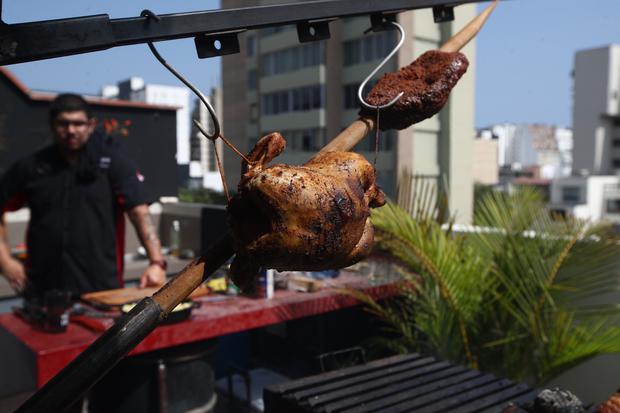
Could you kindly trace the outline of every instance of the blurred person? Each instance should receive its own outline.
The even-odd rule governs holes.
[[[123,256],[122,245],[124,213],[128,215],[151,262],[140,278],[140,287],[162,285],[165,281],[166,265],[143,192],[143,179],[133,162],[121,149],[117,140],[95,129],[96,122],[91,115],[89,106],[81,96],[73,94],[61,94],[51,104],[49,110],[49,124],[53,138],[52,144],[14,163],[0,179],[0,269],[13,288],[28,298],[42,297],[49,290],[62,290],[78,295],[86,292],[118,288],[122,285]],[[30,208],[30,220],[26,235],[27,253],[26,265],[12,257],[8,240],[4,212],[20,209],[23,205]]]

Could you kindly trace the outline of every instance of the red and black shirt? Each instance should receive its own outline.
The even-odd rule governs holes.
[[[96,132],[90,137],[76,163],[68,163],[60,154],[56,145],[47,147],[15,163],[0,179],[0,207],[3,211],[14,210],[22,206],[29,206],[31,215],[26,238],[28,255],[27,272],[32,289],[30,293],[39,294],[51,289],[62,289],[78,294],[90,291],[118,288],[121,284],[124,237],[124,224],[123,211],[145,202],[142,187],[142,178],[134,164],[120,148],[117,140]]]

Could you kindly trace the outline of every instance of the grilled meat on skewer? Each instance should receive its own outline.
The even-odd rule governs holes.
[[[379,126],[381,130],[397,129],[401,130],[432,116],[436,114],[445,105],[452,89],[468,68],[469,63],[464,54],[457,52],[445,52],[433,50],[426,52],[410,64],[396,72],[388,73],[382,76],[366,97],[367,104],[380,105],[387,103],[402,91],[404,95],[392,106],[381,111]],[[361,117],[373,118],[377,113],[371,109],[363,108],[359,111]]]
[[[385,204],[384,194],[377,185],[373,166],[361,155],[349,152],[331,152],[320,154],[302,166],[279,164],[267,167],[269,162],[284,150],[286,143],[280,133],[273,133],[262,138],[248,156],[251,165],[244,161],[242,168],[242,176],[236,196],[229,202],[228,210],[235,240],[236,256],[231,269],[233,281],[242,289],[251,288],[252,282],[261,266],[281,270],[322,270],[345,267],[358,261],[369,254],[372,248],[374,233],[369,217],[369,208]]]

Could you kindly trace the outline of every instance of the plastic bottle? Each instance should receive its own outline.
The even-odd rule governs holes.
[[[272,269],[261,268],[259,275],[257,279],[257,284],[255,290],[255,294],[257,297],[271,299],[269,298],[273,298],[274,292],[274,270]]]
[[[177,220],[173,220],[171,224],[170,231],[170,239],[169,237],[170,245],[170,254],[176,257],[178,257],[180,253],[180,222]]]

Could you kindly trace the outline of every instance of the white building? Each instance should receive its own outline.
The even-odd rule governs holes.
[[[494,185],[498,184],[499,180],[498,145],[498,140],[488,131],[484,131],[473,141],[472,154],[472,178],[475,183],[485,185]]]
[[[200,131],[192,124],[192,131],[190,140],[191,146],[189,172],[190,180],[195,183],[200,182],[198,186],[212,189],[218,191],[223,191],[223,185],[212,141],[204,137]],[[199,121],[203,128],[211,133],[213,129],[213,124],[211,116],[206,107],[200,100],[196,99],[193,115],[193,119]],[[213,89],[211,96],[206,98],[213,107],[216,114],[221,113],[221,106],[222,102],[220,89]],[[224,167],[223,151],[226,150],[221,139],[217,139],[215,143],[220,157],[220,164]],[[223,128],[222,119],[218,118],[220,124],[220,128]]]
[[[583,50],[576,53],[574,67],[574,89],[573,126],[575,141],[574,170],[582,174],[588,173],[594,175],[615,174],[620,168],[620,45],[616,44],[594,49]]]
[[[483,138],[490,135],[498,141],[498,166],[503,167],[508,167],[513,170],[519,170],[535,166],[539,167],[541,179],[551,179],[570,175],[572,166],[572,130],[549,125],[527,124],[513,124],[507,123],[494,125],[478,133]]]
[[[549,208],[554,211],[595,222],[602,220],[620,225],[620,177],[614,175],[575,176],[556,179],[552,181],[551,186]]]

